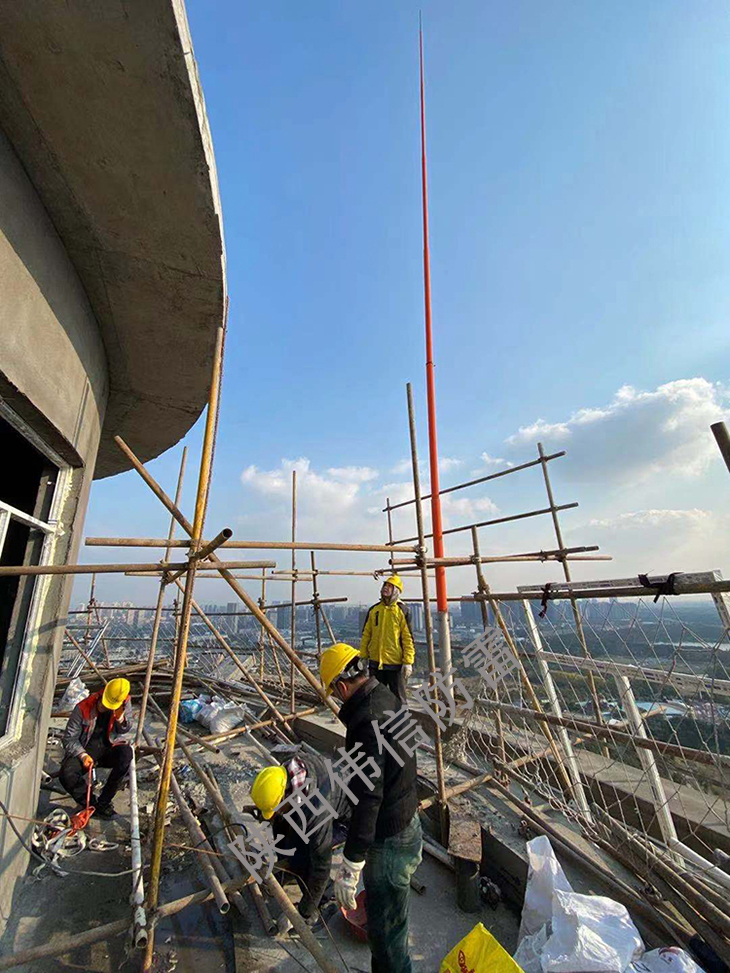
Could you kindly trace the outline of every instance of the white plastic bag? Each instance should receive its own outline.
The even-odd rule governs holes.
[[[607,897],[556,890],[553,903],[552,932],[541,953],[542,973],[622,973],[632,961],[641,956],[645,946],[625,906]]]
[[[645,953],[628,968],[627,973],[703,973],[702,968],[697,965],[689,954],[680,948],[672,946],[652,950]]]
[[[207,728],[210,728],[210,720],[215,714],[219,705],[223,705],[223,701],[218,697],[212,697],[201,695],[197,698],[202,705],[196,716],[197,721]]]
[[[528,876],[518,940],[521,945],[524,937],[533,935],[552,919],[554,896],[556,891],[572,892],[572,888],[566,877],[560,864],[557,859],[547,836],[538,836],[527,843],[528,865]]]
[[[246,720],[250,712],[245,705],[230,702],[218,707],[210,719],[209,726],[212,734],[217,734],[226,732],[234,728]]]
[[[60,712],[64,712],[73,710],[77,703],[89,695],[88,689],[79,677],[75,677],[69,683],[60,701],[58,708]]]
[[[542,973],[541,956],[549,935],[549,924],[545,924],[534,934],[525,936],[521,939],[513,957],[518,966],[522,969],[523,973]]]

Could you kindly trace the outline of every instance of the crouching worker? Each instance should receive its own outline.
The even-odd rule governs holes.
[[[409,952],[409,916],[410,880],[422,857],[422,834],[418,812],[415,750],[405,744],[401,713],[410,714],[390,690],[367,671],[367,663],[352,646],[339,642],[321,654],[320,676],[327,693],[333,693],[342,703],[338,716],[346,727],[346,751],[358,756],[359,770],[347,783],[355,797],[341,865],[335,877],[335,895],[339,905],[350,910],[355,908],[358,883],[362,872],[366,898],[368,940],[372,956],[372,973],[410,973],[412,967]]]
[[[268,767],[259,772],[251,788],[251,798],[263,819],[271,822],[273,834],[280,849],[293,850],[293,854],[282,854],[277,864],[285,873],[292,873],[303,891],[298,910],[309,925],[314,925],[319,917],[319,906],[329,880],[332,860],[333,826],[335,818],[347,814],[346,800],[339,789],[334,794],[324,760],[314,755],[297,753],[285,765]],[[328,802],[335,812],[335,817],[321,812],[324,804],[315,793]],[[279,923],[279,932],[285,932],[292,926],[283,915]]]
[[[110,768],[110,773],[100,794],[96,798],[92,790],[91,805],[95,807],[97,816],[110,819],[116,814],[111,802],[128,771],[132,758],[130,709],[130,682],[124,678],[117,678],[110,681],[103,690],[90,695],[76,705],[68,721],[63,737],[64,757],[59,774],[60,783],[79,805],[86,806],[89,772],[95,767]]]

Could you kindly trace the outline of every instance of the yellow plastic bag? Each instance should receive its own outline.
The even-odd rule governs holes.
[[[484,926],[480,921],[450,952],[441,963],[439,973],[522,973],[521,968]]]

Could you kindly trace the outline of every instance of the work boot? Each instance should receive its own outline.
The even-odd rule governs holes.
[[[110,819],[116,816],[116,811],[112,803],[102,805],[97,805],[95,813],[97,817],[100,817],[106,819]]]

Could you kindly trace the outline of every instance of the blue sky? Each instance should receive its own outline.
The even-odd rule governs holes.
[[[582,504],[563,516],[567,542],[600,544],[614,564],[576,565],[576,575],[609,577],[651,571],[730,568],[726,554],[728,481],[707,426],[728,413],[730,266],[728,55],[730,24],[723,4],[538,2],[240,4],[231,0],[188,0],[188,15],[214,141],[225,223],[231,312],[215,482],[209,516],[211,531],[227,523],[240,538],[287,536],[288,470],[299,460],[302,540],[383,539],[384,523],[375,513],[385,492],[405,497],[409,478],[398,466],[408,453],[404,383],[414,383],[423,459],[426,451],[418,113],[417,30],[419,5],[425,25],[433,291],[440,444],[445,463],[442,486],[533,457],[537,439],[569,453],[553,465],[557,498]],[[131,473],[95,484],[87,516],[86,533],[165,533],[165,517]],[[468,493],[445,513],[451,526],[544,506],[541,482],[533,470]],[[483,532],[482,546],[498,553],[554,546],[547,518]],[[555,567],[495,568],[489,577],[496,586],[558,577]],[[148,583],[107,579],[99,582],[104,598],[146,600]],[[150,466],[172,491],[179,446]],[[187,500],[191,507],[201,423],[191,432]],[[339,592],[368,601],[373,584],[334,582]],[[471,590],[471,573],[453,574],[454,593]],[[219,583],[208,584],[203,598],[228,600]]]

